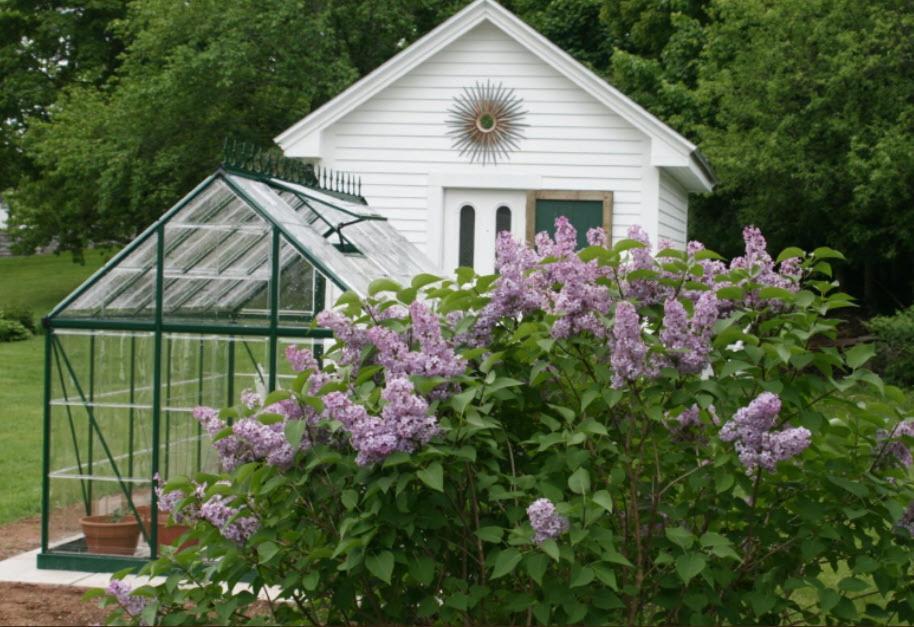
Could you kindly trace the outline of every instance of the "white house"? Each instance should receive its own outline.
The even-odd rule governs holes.
[[[361,177],[363,197],[446,272],[459,265],[473,265],[480,273],[493,270],[496,232],[508,228],[520,239],[550,226],[556,215],[567,214],[580,231],[602,222],[620,240],[632,224],[641,224],[654,242],[664,238],[679,246],[685,246],[689,194],[711,191],[715,178],[696,146],[614,88],[493,0],[477,0],[276,138],[285,154],[324,167],[356,173]]]

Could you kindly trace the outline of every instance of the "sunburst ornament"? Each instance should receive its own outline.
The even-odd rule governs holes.
[[[519,141],[523,139],[522,129],[529,125],[522,123],[527,113],[522,107],[523,103],[512,89],[487,81],[484,85],[478,82],[472,87],[464,88],[463,93],[455,97],[447,122],[449,136],[453,138],[453,148],[460,151],[460,156],[468,155],[470,162],[478,162],[483,165],[494,164],[501,159],[507,159],[511,151],[519,149]]]

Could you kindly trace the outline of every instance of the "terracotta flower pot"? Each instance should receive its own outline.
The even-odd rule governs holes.
[[[134,518],[125,518],[113,523],[110,515],[96,515],[84,517],[80,520],[89,552],[93,553],[123,555],[133,555],[136,551],[140,530],[139,525]]]
[[[157,543],[160,547],[163,545],[173,546],[181,536],[191,528],[187,526],[171,523],[168,514],[163,512],[158,512],[158,520]],[[152,532],[150,524],[151,516],[150,506],[138,506],[137,510],[144,522],[144,528],[148,534]],[[187,540],[178,547],[179,551],[184,549],[197,543],[197,540]]]

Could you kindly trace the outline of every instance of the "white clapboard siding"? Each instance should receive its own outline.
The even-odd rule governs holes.
[[[679,246],[684,247],[686,243],[687,231],[688,201],[688,194],[681,184],[677,182],[674,178],[665,172],[661,171],[660,176],[659,217],[659,236]]]
[[[644,223],[646,188],[657,194],[657,174],[649,185],[645,182],[651,142],[648,137],[491,23],[484,22],[459,38],[328,127],[322,132],[321,147],[324,165],[360,175],[363,193],[373,207],[387,217],[407,238],[428,252],[441,245],[441,233],[428,233],[439,222],[428,216],[430,175],[454,171],[462,174],[534,176],[542,189],[614,191],[613,238],[624,238],[630,225]],[[466,88],[490,80],[515,90],[526,111],[524,137],[508,160],[493,166],[472,165],[453,148],[446,121],[454,99]],[[684,240],[685,206],[680,185],[667,191],[668,200],[658,208],[656,196],[649,204],[664,223],[658,225],[664,237],[678,242]]]

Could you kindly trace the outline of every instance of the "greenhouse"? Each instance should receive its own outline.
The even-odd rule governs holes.
[[[293,376],[282,356],[288,344],[309,345],[319,354],[330,332],[311,323],[331,294],[349,290],[364,296],[372,280],[388,277],[401,282],[435,267],[424,255],[363,201],[355,178],[236,148],[236,154],[61,303],[45,318],[45,397],[41,548],[37,564],[42,568],[106,571],[142,563],[176,540],[182,529],[168,526],[158,514],[152,480],[214,469],[215,463],[206,433],[191,415],[197,405],[221,407],[236,404],[243,389],[273,390]]]

